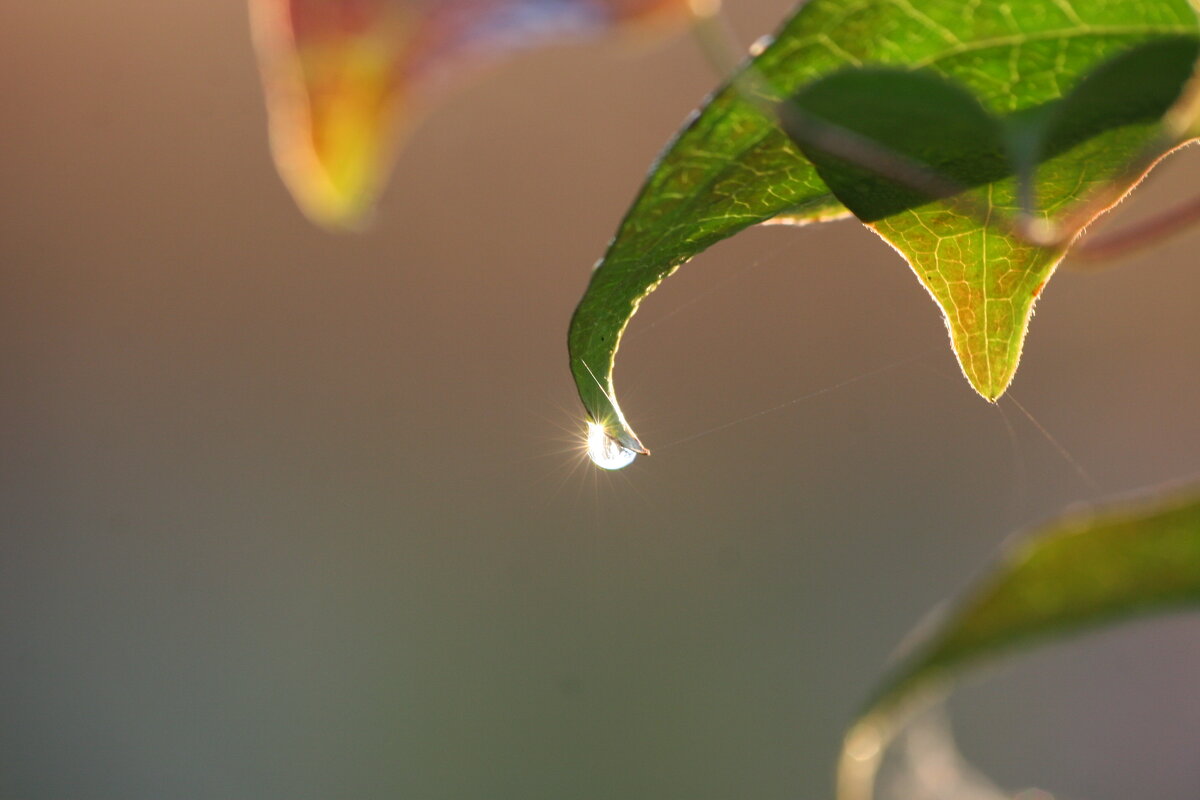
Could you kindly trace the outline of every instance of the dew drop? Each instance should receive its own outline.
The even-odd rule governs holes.
[[[607,433],[606,428],[602,425],[590,420],[587,424],[587,452],[590,459],[596,466],[608,470],[619,470],[629,465],[637,456],[637,452],[625,447]]]

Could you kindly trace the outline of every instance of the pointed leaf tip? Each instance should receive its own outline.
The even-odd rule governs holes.
[[[781,110],[782,124],[838,199],[901,254],[942,310],[961,369],[975,391],[992,403],[1005,392],[1017,369],[1034,304],[1079,230],[1133,187],[1154,161],[1177,142],[1162,142],[1162,120],[1179,98],[1197,59],[1196,35],[1155,35],[1140,42],[1116,41],[1076,72],[1074,88],[1062,96],[1014,83],[1002,93],[981,91],[935,71],[871,67],[843,69],[803,87]],[[1055,233],[1035,242],[1029,220]],[[1112,197],[1107,204],[1091,203],[1094,196]],[[1016,64],[1027,50],[1015,51]]]

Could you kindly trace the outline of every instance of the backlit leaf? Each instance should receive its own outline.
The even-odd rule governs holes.
[[[845,70],[904,70],[937,80],[939,98],[954,108],[960,136],[983,131],[983,139],[955,146],[963,173],[949,178],[955,195],[963,179],[973,187],[963,201],[920,210],[948,192],[922,191],[880,207],[872,226],[911,257],[918,276],[942,306],[963,371],[979,393],[992,400],[1005,390],[1016,366],[1032,304],[1066,248],[1070,230],[1047,247],[1010,235],[1021,214],[1020,177],[1013,169],[1038,166],[1036,207],[1042,219],[1059,214],[1092,189],[1119,182],[1114,202],[1139,174],[1122,171],[1158,131],[1143,115],[1131,122],[1123,113],[1088,123],[1097,133],[1063,151],[1039,152],[1038,145],[1053,141],[1053,126],[1075,124],[1049,113],[1092,71],[1148,42],[1196,36],[1198,18],[1187,0],[1017,0],[969,3],[947,0],[810,0],[783,26],[776,38],[704,106],[659,159],[595,272],[571,323],[569,346],[573,377],[588,415],[626,448],[645,451],[617,404],[611,373],[620,337],[643,298],[680,265],[709,246],[749,226],[777,218],[794,222],[836,216],[844,207],[820,173],[783,132],[775,115],[785,101]],[[884,132],[902,133],[902,126],[887,117],[899,98],[863,96],[858,120]],[[1148,76],[1147,95],[1155,99],[1180,90],[1179,70]],[[926,131],[947,148],[932,101],[922,110],[917,96],[906,110],[924,114]],[[936,168],[955,167],[916,140],[908,142]],[[1021,154],[1016,165],[1006,163],[1010,148]],[[845,201],[850,195],[844,180],[837,188]],[[1017,120],[1031,127],[1008,130]],[[1002,121],[999,140],[992,119]],[[875,150],[888,151],[886,136]],[[1112,73],[1107,85],[1121,84]]]
[[[1151,163],[1143,154],[1156,143],[1161,119],[1177,100],[1198,56],[1196,37],[1161,37],[1123,52],[1090,74],[1062,98],[1027,100],[1014,92],[986,109],[975,94],[930,70],[850,69],[805,86],[785,109],[785,126],[837,197],[863,221],[901,252],[942,310],[964,373],[980,394],[992,401],[1005,391],[1017,367],[1034,302],[1079,230],[1134,185]],[[830,153],[810,137],[809,124],[836,126],[839,140],[850,136],[927,173],[946,187],[922,187],[878,172]],[[1107,193],[1105,201],[1082,213],[1077,212],[1098,189]],[[1041,231],[1054,231],[1052,240],[1044,244],[1029,239]]]
[[[316,222],[335,228],[356,228],[365,221],[386,181],[396,152],[406,131],[446,84],[510,52],[562,39],[594,35],[615,27],[643,25],[683,15],[684,0],[250,0],[251,15],[268,108],[272,147],[280,173],[303,211]]]

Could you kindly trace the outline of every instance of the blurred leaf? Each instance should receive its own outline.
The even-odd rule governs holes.
[[[560,39],[593,36],[614,27],[641,25],[682,16],[685,0],[250,0],[251,17],[267,101],[272,147],[280,173],[302,210],[314,221],[333,228],[354,228],[363,225],[388,177],[399,142],[421,112],[455,77],[478,69],[512,51],[543,45]]]
[[[784,26],[774,40],[713,96],[660,157],[596,270],[571,322],[569,346],[573,377],[588,415],[626,447],[645,452],[616,402],[611,372],[620,337],[644,297],[679,266],[709,246],[749,226],[780,216],[791,222],[836,216],[843,207],[812,163],[802,155],[777,123],[775,112],[783,101],[819,81],[848,69],[876,67],[921,70],[953,83],[938,85],[939,98],[953,106],[963,133],[987,131],[983,140],[958,148],[958,157],[988,159],[957,176],[978,183],[987,205],[1015,215],[1020,207],[1011,167],[995,162],[1012,139],[996,140],[992,116],[1051,128],[1073,124],[1049,113],[1086,75],[1110,59],[1157,38],[1195,36],[1198,18],[1186,0],[1017,0],[965,4],[949,0],[911,3],[906,0],[809,0]],[[981,226],[970,213],[960,227],[952,210],[942,209],[933,234],[910,212],[876,221],[875,227],[922,257],[915,270],[945,308],[965,375],[986,398],[998,397],[1011,378],[1034,297],[1060,257],[1063,246],[1040,248],[1002,236],[998,218]],[[1116,178],[1138,145],[1153,137],[1152,125],[1129,124],[1121,114],[1112,122],[1122,130],[1096,136],[1046,160],[1024,141],[1025,158],[1045,162],[1040,173],[1039,208],[1055,213],[1092,187]],[[894,110],[887,97],[868,97],[859,117],[874,130],[902,127],[876,109]],[[1153,75],[1148,92],[1156,99],[1179,86],[1175,76]],[[937,114],[927,105],[925,131],[936,133]],[[1001,307],[1020,291],[1019,301],[1010,309]],[[909,111],[918,110],[920,98],[910,98]],[[989,337],[1002,339],[1002,344],[983,346]],[[1052,131],[1043,130],[1040,141],[1052,141]],[[1107,84],[1121,85],[1118,75],[1109,75]],[[915,141],[918,156],[929,152]]]
[[[839,778],[840,800],[870,798],[874,775],[887,744],[913,714],[945,692],[947,683],[968,667],[995,655],[1136,616],[1200,605],[1200,488],[1193,488],[1185,494],[1064,517],[1022,540],[950,614],[939,621],[912,656],[886,681],[846,738]]]

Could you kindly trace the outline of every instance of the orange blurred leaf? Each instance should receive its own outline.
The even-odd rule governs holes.
[[[388,177],[399,143],[419,113],[450,78],[483,66],[511,52],[566,38],[579,38],[683,16],[688,0],[250,0],[251,18],[267,102],[272,148],[278,169],[301,209],[314,221],[332,228],[353,229],[365,223]]]

